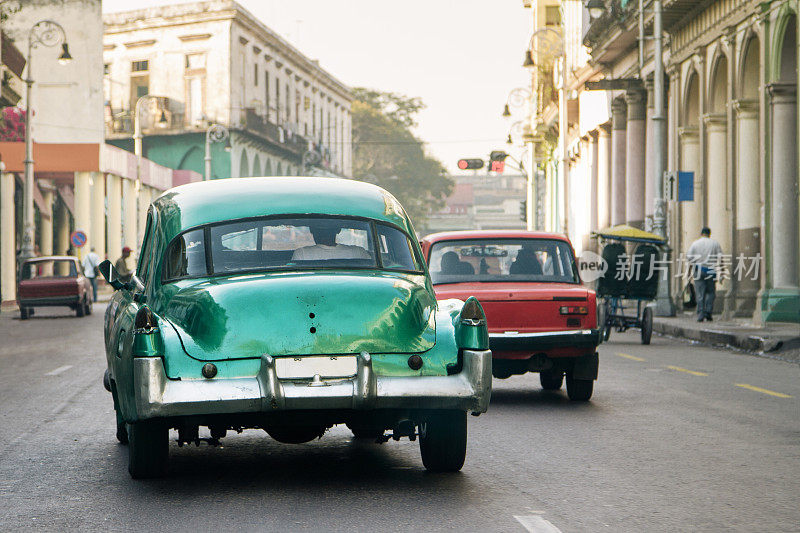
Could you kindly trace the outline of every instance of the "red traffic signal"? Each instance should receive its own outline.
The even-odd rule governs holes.
[[[457,167],[462,170],[476,169],[480,169],[484,167],[484,161],[481,159],[459,159]]]
[[[503,173],[505,164],[504,161],[500,161],[494,160],[490,162],[490,171],[493,172],[499,173]]]

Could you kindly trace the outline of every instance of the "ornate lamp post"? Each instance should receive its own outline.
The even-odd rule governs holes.
[[[25,144],[24,177],[23,206],[23,241],[21,247],[19,259],[21,268],[22,263],[34,255],[35,226],[34,219],[34,171],[32,125],[32,88],[34,81],[32,74],[32,53],[34,48],[39,45],[50,47],[54,47],[61,43],[62,52],[58,59],[59,63],[63,65],[69,63],[72,59],[68,49],[65,29],[59,24],[50,20],[42,20],[33,25],[28,35],[27,67],[26,84]]]
[[[134,132],[133,136],[134,144],[134,153],[136,156],[136,175],[135,190],[137,198],[137,212],[139,212],[139,192],[141,188],[141,161],[143,153],[142,132],[140,119],[142,104],[148,100],[156,100],[160,97],[153,95],[143,95],[137,99],[134,108]],[[141,221],[137,223],[137,242],[141,242],[143,237],[143,224]],[[162,125],[167,125],[167,119],[164,111],[162,108],[158,123]]]
[[[230,152],[231,150],[230,133],[227,128],[219,124],[212,124],[207,128],[205,139],[205,165],[204,180],[211,180],[211,143],[225,142],[225,151]]]

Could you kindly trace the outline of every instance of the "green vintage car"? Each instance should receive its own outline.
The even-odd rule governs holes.
[[[180,186],[164,193],[150,207],[135,276],[123,284],[108,261],[99,267],[116,291],[105,314],[105,343],[108,366],[104,382],[113,397],[117,418],[117,438],[129,447],[129,473],[136,478],[164,475],[168,466],[170,428],[177,430],[177,444],[207,442],[216,445],[228,430],[262,429],[279,442],[300,443],[320,437],[335,424],[346,424],[357,439],[419,438],[423,464],[431,471],[456,471],[462,467],[466,452],[467,415],[486,412],[491,392],[491,362],[485,316],[478,300],[436,302],[433,287],[409,218],[395,198],[379,187],[346,179],[278,177],[217,180]]]

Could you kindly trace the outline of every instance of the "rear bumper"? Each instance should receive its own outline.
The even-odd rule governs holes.
[[[166,376],[162,360],[158,358],[134,358],[134,380],[137,417],[141,419],[178,416],[270,412],[304,410],[402,408],[415,409],[452,409],[483,413],[487,410],[491,393],[491,352],[464,350],[463,355],[463,370],[458,374],[446,376],[394,377],[376,376],[372,369],[372,360],[369,354],[363,353],[357,359],[357,376],[351,379],[325,380],[323,386],[311,386],[306,382],[285,381],[277,378],[274,357],[262,356],[258,376],[250,378],[169,380]]]
[[[494,352],[507,352],[522,351],[534,353],[541,352],[555,348],[581,348],[594,349],[600,342],[599,329],[586,329],[584,330],[572,330],[549,332],[525,333],[489,333],[490,349]]]
[[[29,307],[52,306],[75,306],[80,300],[79,295],[69,295],[67,296],[37,297],[35,298],[22,298],[18,299],[18,307]]]

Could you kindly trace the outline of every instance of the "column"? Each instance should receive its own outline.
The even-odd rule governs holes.
[[[74,185],[74,204],[75,230],[80,230],[86,233],[88,238],[92,235],[91,226],[91,172],[75,172]],[[78,257],[83,257],[83,252],[77,252]]]
[[[592,133],[589,137],[589,143],[590,184],[589,197],[589,231],[593,232],[598,230],[598,214],[599,208],[598,201],[600,196],[599,179],[600,171],[599,167],[600,163],[600,151],[599,134]]]
[[[605,229],[611,225],[611,196],[612,192],[611,183],[611,178],[612,174],[611,167],[612,158],[611,147],[611,135],[607,128],[601,126],[598,131],[597,144],[598,159],[597,168],[597,224],[598,229]]]
[[[798,264],[798,236],[799,232],[797,150],[797,107],[796,101],[797,85],[777,83],[768,87],[771,98],[772,116],[772,142],[770,202],[770,241],[771,255],[772,287],[776,289],[786,289],[794,294],[800,284],[800,264]]]
[[[681,154],[680,170],[695,173],[694,194],[694,201],[687,201],[681,202],[682,216],[682,236],[681,241],[682,247],[681,251],[686,252],[693,241],[698,238],[703,225],[702,218],[702,188],[699,182],[699,136],[697,127],[688,126],[680,128]]]
[[[122,242],[122,187],[121,178],[113,174],[108,174],[106,179],[107,185],[108,210],[107,223],[107,236],[108,248],[106,252],[107,257],[113,262],[121,256]]]
[[[122,179],[122,186],[123,216],[123,245],[135,250],[137,243],[137,194],[135,188],[135,181],[128,179]],[[121,250],[114,252],[121,255]]]
[[[626,94],[626,101],[628,105],[627,114],[627,134],[625,186],[626,190],[625,218],[627,224],[642,229],[644,225],[645,177],[645,153],[646,141],[645,132],[646,124],[645,93],[641,91],[631,91]]]
[[[626,218],[626,202],[625,198],[626,194],[626,153],[627,141],[626,137],[627,119],[627,106],[623,98],[617,98],[612,103],[612,132],[611,136],[612,150],[611,217],[611,225],[625,224]]]
[[[654,160],[656,152],[653,142],[654,140],[654,124],[653,120],[654,108],[654,83],[649,78],[646,82],[647,99],[646,116],[646,126],[645,183],[644,210],[646,223],[645,226],[648,231],[652,229],[651,225],[654,215],[655,210],[654,206],[656,181],[654,173]],[[664,136],[664,140],[668,139]]]
[[[44,213],[40,212],[39,232],[40,236],[40,251],[42,255],[53,255],[53,227],[55,215],[53,201],[54,196],[52,187],[49,186],[41,191],[44,203],[49,210],[49,216],[46,216]]]
[[[16,248],[15,243],[16,237],[15,208],[14,204],[15,178],[13,173],[0,171],[0,301],[14,301],[16,297]]]
[[[731,253],[730,229],[731,225],[728,196],[727,175],[727,121],[724,114],[715,114],[709,113],[704,116],[707,134],[707,162],[708,166],[707,179],[708,186],[706,192],[708,225],[712,231],[712,235],[720,244],[725,253]]]
[[[105,214],[105,193],[106,189],[105,182],[104,173],[100,172],[92,172],[91,214],[91,231],[88,244],[89,248],[93,248],[101,259],[105,254],[105,229],[106,225]]]
[[[736,219],[735,236],[736,248],[733,252],[734,257],[741,255],[754,258],[760,251],[761,225],[760,217],[759,162],[761,147],[759,132],[759,102],[754,100],[739,100],[734,103],[736,114],[737,141],[736,152]],[[736,280],[736,290],[734,308],[738,316],[752,316],[759,287],[759,279],[749,279],[753,276],[744,276]]]
[[[69,209],[63,201],[59,203],[59,208],[56,212],[55,227],[56,239],[56,245],[55,254],[57,255],[68,254],[70,249],[69,235],[70,231],[70,216]]]
[[[151,201],[151,188],[141,183],[138,195],[137,217],[138,233],[137,242],[141,243],[144,237],[144,234],[146,223],[147,212]]]

